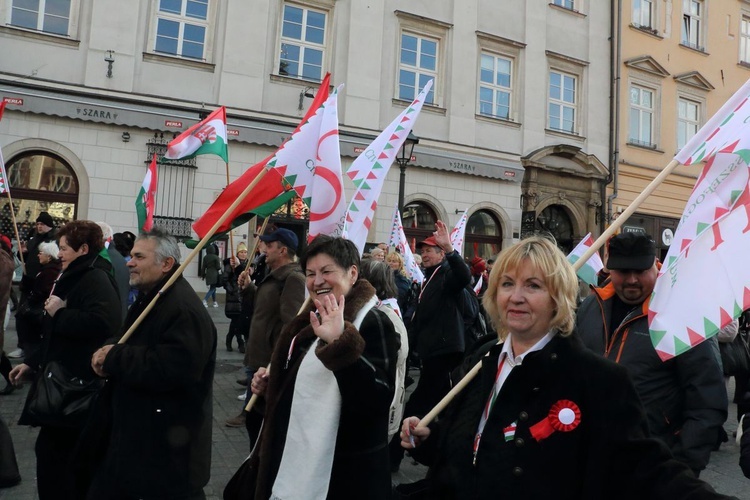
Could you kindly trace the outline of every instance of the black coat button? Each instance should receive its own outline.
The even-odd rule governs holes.
[[[519,420],[524,421],[528,420],[528,413],[524,411],[522,411],[519,415]]]
[[[515,438],[515,443],[516,447],[523,447],[525,443],[523,439],[521,438],[517,438],[516,440]]]
[[[512,475],[519,477],[523,474],[523,469],[520,467],[514,467],[512,470]]]
[[[556,353],[552,353],[550,356],[550,358],[552,361],[556,361],[558,359],[558,355]]]

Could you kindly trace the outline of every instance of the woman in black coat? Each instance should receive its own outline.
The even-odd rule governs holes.
[[[473,354],[463,371],[481,360],[481,370],[432,425],[422,427],[417,416],[405,419],[401,431],[402,445],[418,460],[430,466],[430,499],[496,499],[500,493],[504,499],[556,500],[657,498],[704,499],[725,498],[694,477],[690,469],[673,459],[663,444],[648,438],[643,408],[624,369],[586,350],[572,334],[577,286],[576,274],[554,242],[540,237],[530,237],[504,251],[492,271],[484,303],[498,330],[500,343],[493,339]]]
[[[110,263],[98,254],[103,248],[102,231],[96,223],[89,221],[72,221],[59,230],[59,255],[63,271],[44,303],[43,336],[40,348],[26,356],[25,360],[11,371],[11,380],[16,385],[38,373],[50,361],[58,361],[74,376],[84,380],[97,378],[90,366],[91,355],[107,338],[115,335],[121,322],[121,307],[110,264],[108,273],[104,268]],[[56,427],[47,425],[41,427],[36,444],[38,494],[40,499],[74,499],[73,479],[70,467],[71,456],[86,418],[81,418],[80,427]],[[20,424],[36,425],[24,410]]]
[[[265,420],[260,440],[251,457],[257,467],[256,500],[272,498],[293,498],[382,500],[391,497],[391,482],[388,461],[388,426],[390,407],[393,400],[399,338],[386,314],[375,307],[378,301],[374,288],[365,279],[359,279],[359,251],[351,241],[320,235],[311,242],[300,262],[306,274],[306,286],[314,303],[285,327],[274,350],[271,363],[270,381],[265,369],[256,370],[251,386],[252,392],[263,396],[266,402]]]

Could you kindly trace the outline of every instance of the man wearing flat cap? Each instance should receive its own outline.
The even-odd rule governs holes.
[[[296,259],[299,241],[297,235],[291,230],[284,228],[278,228],[259,237],[266,247],[266,263],[268,272],[259,283],[253,283],[247,273],[241,273],[238,282],[242,295],[254,293],[253,313],[247,343],[244,360],[248,381],[252,379],[253,373],[269,364],[274,347],[280,335],[282,328],[296,316],[304,301],[305,277]],[[226,421],[228,427],[239,427],[243,425],[248,429],[251,450],[258,435],[262,418],[256,406],[249,415],[243,413]]]
[[[610,240],[607,267],[610,271],[610,282],[599,288],[592,287],[593,293],[584,300],[577,313],[576,332],[588,348],[627,369],[646,410],[650,434],[667,444],[676,458],[687,464],[697,476],[707,464],[721,427],[726,419],[728,403],[721,368],[711,342],[702,342],[684,353],[664,362],[657,355],[649,334],[648,319],[649,300],[655,285],[659,267],[656,257],[656,247],[650,237],[642,233],[621,233]]]

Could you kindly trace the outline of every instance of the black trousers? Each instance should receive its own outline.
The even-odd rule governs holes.
[[[79,500],[74,489],[74,477],[71,465],[72,454],[81,432],[76,429],[66,429],[50,427],[41,427],[38,436],[35,447],[37,466],[37,481],[39,500],[51,499],[62,500]]]

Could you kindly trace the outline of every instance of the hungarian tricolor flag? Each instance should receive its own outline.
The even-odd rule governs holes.
[[[208,154],[214,154],[219,156],[228,163],[228,156],[225,107],[221,106],[202,121],[191,127],[169,143],[165,158],[175,160],[192,158],[199,155]]]
[[[579,278],[590,285],[597,285],[599,272],[603,267],[603,263],[598,253],[594,253],[576,272]],[[571,252],[566,258],[571,264],[575,264],[586,251],[593,245],[594,241],[590,233],[588,233]]]
[[[157,169],[156,154],[154,154],[143,182],[142,186],[135,202],[139,232],[145,232],[150,231],[153,227],[153,219],[155,208],[157,185]]]
[[[284,187],[280,173],[275,169],[271,169],[267,173],[250,192],[245,199],[216,231],[215,236],[225,232],[248,221],[254,214],[266,218],[282,205],[295,196],[295,191],[289,187]],[[272,155],[249,168],[237,179],[228,185],[204,214],[193,223],[193,229],[200,239],[204,237],[218,220],[244,190],[260,173],[266,166]]]

